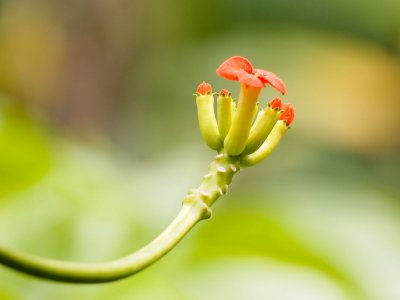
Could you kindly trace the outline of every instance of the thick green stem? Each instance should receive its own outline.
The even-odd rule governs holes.
[[[239,163],[240,157],[231,157],[226,154],[221,153],[216,156],[214,161],[209,164],[208,169],[208,173],[204,176],[201,184],[199,188],[191,190],[187,195],[185,199],[195,199],[200,198],[206,205],[210,206],[221,196],[227,193],[228,187],[232,180],[234,174],[240,170],[240,165]]]
[[[59,281],[81,283],[97,283],[113,281],[127,277],[136,273],[144,269],[162,257],[178,244],[178,243],[200,220],[209,218],[211,214],[210,206],[215,202],[217,198],[226,192],[234,174],[239,170],[239,163],[237,158],[233,158],[219,154],[216,158],[209,166],[208,173],[203,179],[200,187],[189,192],[183,202],[183,206],[177,216],[172,222],[157,238],[141,249],[125,257],[112,261],[101,263],[88,263],[66,262],[43,258],[0,247],[0,263],[19,271],[39,277]]]
[[[83,283],[94,283],[112,281],[120,279],[134,274],[149,266],[167,253],[185,236],[196,223],[207,216],[207,207],[198,201],[193,201],[189,203],[184,203],[180,212],[174,220],[159,236],[146,246],[131,255],[110,262],[90,264],[86,263],[64,262],[37,257],[12,250],[4,248],[0,248],[0,262],[3,264],[28,274],[59,281]]]

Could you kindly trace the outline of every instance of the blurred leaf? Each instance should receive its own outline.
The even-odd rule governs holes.
[[[251,257],[256,256],[272,258],[285,263],[293,264],[299,266],[307,266],[319,271],[339,283],[343,287],[347,289],[350,294],[355,294],[359,293],[355,284],[350,278],[327,259],[319,254],[302,241],[302,238],[290,230],[290,226],[282,219],[273,216],[273,214],[267,214],[263,210],[260,214],[255,210],[238,210],[228,209],[223,214],[219,214],[208,226],[204,226],[199,232],[197,241],[198,245],[192,252],[195,260],[200,260],[209,259],[213,257],[225,257],[230,256]]]
[[[51,155],[48,141],[43,131],[17,106],[6,101],[3,97],[0,100],[0,196],[8,193],[17,191],[30,185],[44,176],[49,169],[51,164]]]

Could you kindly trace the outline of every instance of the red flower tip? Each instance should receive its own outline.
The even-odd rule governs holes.
[[[211,94],[212,92],[212,88],[210,84],[205,82],[204,80],[197,88],[196,91],[196,93],[199,93],[201,95]]]
[[[265,70],[259,69],[253,69],[253,67],[249,60],[241,56],[234,56],[224,61],[217,69],[216,73],[220,76],[226,79],[231,80],[237,80],[242,83],[248,86],[263,88],[268,84],[283,94],[287,93],[286,92],[286,87],[283,81],[277,76],[273,73]]]
[[[282,107],[283,113],[281,114],[280,119],[281,120],[285,121],[287,126],[289,126],[293,120],[295,116],[295,114],[294,109],[292,105],[288,103],[286,103],[282,105]]]
[[[269,106],[273,109],[277,109],[276,108],[279,110],[283,109],[282,108],[282,103],[280,98],[273,98],[275,99],[271,100],[269,104],[271,105]]]
[[[228,90],[224,89],[221,89],[220,93],[219,91],[219,96],[226,97],[230,95],[231,94]]]

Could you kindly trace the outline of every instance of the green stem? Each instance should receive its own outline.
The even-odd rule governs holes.
[[[80,283],[97,283],[113,281],[124,278],[139,272],[158,260],[175,247],[178,243],[200,220],[209,218],[211,214],[210,206],[216,201],[216,199],[227,191],[227,186],[231,183],[234,173],[239,170],[239,162],[237,158],[233,158],[219,154],[216,158],[209,166],[208,173],[204,178],[199,188],[190,191],[184,200],[181,209],[177,216],[172,222],[160,235],[147,245],[141,249],[125,257],[112,261],[101,263],[87,263],[67,262],[43,258],[5,248],[0,246],[0,263],[4,265],[25,273],[39,277],[58,281]]]

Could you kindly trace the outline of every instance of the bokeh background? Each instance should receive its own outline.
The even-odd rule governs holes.
[[[0,299],[156,299],[393,300],[400,300],[400,4],[397,0],[285,0],[281,1],[259,0],[188,1],[178,0],[132,1],[122,0],[20,1],[2,0],[0,8],[0,244],[51,258],[81,261],[101,261],[119,257],[143,246],[164,228],[176,213],[187,190],[197,185],[213,155],[203,142],[198,129],[193,93],[198,83],[204,80],[211,82],[216,90],[227,88],[237,95],[239,84],[216,77],[215,69],[225,59],[233,55],[247,56],[255,66],[273,71],[286,81],[288,92],[284,99],[295,105],[297,116],[291,129],[275,153],[259,166],[244,170],[235,179],[229,194],[215,204],[213,219],[200,224],[167,257],[137,276],[118,282],[100,285],[72,285],[39,280],[0,266]],[[264,105],[277,94],[267,87],[260,98]]]

